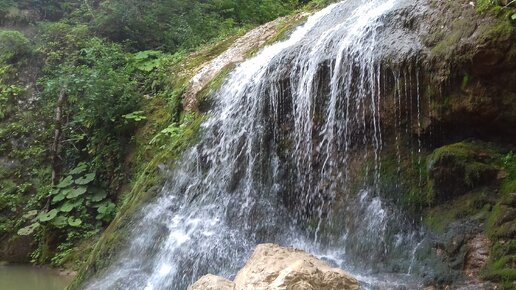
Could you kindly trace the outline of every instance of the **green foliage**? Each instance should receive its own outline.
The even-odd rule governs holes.
[[[145,51],[141,51],[133,55],[129,60],[129,65],[133,66],[137,70],[148,73],[161,66],[162,64],[162,58],[161,58],[163,54],[159,51],[151,50],[147,50]]]
[[[89,173],[83,176],[82,176],[75,180],[75,183],[79,185],[85,185],[89,183],[94,180],[95,176],[95,173]]]
[[[71,44],[77,51],[55,63],[53,53],[46,53],[56,67],[40,83],[44,85],[43,98],[49,102],[54,102],[58,95],[64,93],[67,97],[66,115],[69,121],[64,126],[64,131],[67,136],[68,143],[64,143],[65,159],[74,164],[79,156],[84,160],[90,160],[98,174],[102,177],[112,176],[122,162],[121,159],[126,148],[131,132],[134,128],[128,125],[127,119],[137,121],[142,120],[143,116],[138,114],[140,99],[137,89],[137,83],[132,79],[131,70],[126,61],[126,55],[120,46],[106,42],[97,38],[93,38],[86,40],[80,40],[81,47],[75,47],[77,43]],[[92,180],[93,176],[86,176],[87,180],[76,180],[78,184],[87,183]],[[119,186],[114,180],[104,179],[112,185],[114,190]],[[57,38],[56,43],[68,43]]]
[[[182,141],[189,139],[186,137],[192,134],[192,125],[199,124],[201,119],[197,118],[196,114],[190,114],[185,116],[183,121],[181,124],[173,123],[166,128],[162,130],[151,140],[149,144],[158,146],[162,149],[169,147],[173,148],[181,146]]]
[[[103,234],[93,250],[87,262],[88,267],[84,267],[77,277],[74,281],[71,289],[79,289],[81,283],[92,274],[91,270],[103,268],[109,264],[110,259],[128,237],[127,233],[130,229],[130,223],[131,217],[140,206],[154,196],[159,190],[164,181],[164,175],[157,169],[159,164],[165,164],[172,165],[175,160],[179,159],[182,153],[195,142],[200,129],[200,125],[204,119],[203,115],[199,114],[190,114],[183,117],[184,119],[177,122],[171,127],[181,127],[182,123],[188,124],[177,131],[173,129],[176,133],[172,135],[163,136],[165,143],[157,148],[156,145],[149,145],[148,141],[140,146],[138,153],[142,155],[132,181],[130,185],[131,191],[125,195],[122,203],[116,217]],[[150,120],[155,120],[155,124],[162,123],[165,121],[163,120],[158,121],[154,118],[160,117],[161,111],[155,110],[149,117]],[[140,131],[147,131],[150,127],[142,127]],[[138,136],[145,141],[148,135]],[[170,142],[166,143],[167,138]],[[178,138],[174,140],[171,138]]]
[[[27,236],[32,234],[40,225],[38,222],[36,222],[30,225],[20,229],[21,230],[18,230],[17,234],[21,236]]]
[[[144,114],[144,111],[136,111],[129,114],[123,115],[123,117],[127,120],[129,120],[137,122],[144,120],[146,120],[146,118]]]
[[[504,195],[514,192],[516,192],[516,157],[514,157],[514,155],[512,151],[511,151],[504,156],[502,160],[505,169],[508,175],[504,181],[501,186],[501,193]]]
[[[96,173],[88,171],[86,163],[80,163],[77,167],[70,171],[68,176],[62,180],[50,194],[52,198],[52,204],[59,215],[63,217],[67,222],[66,224],[61,221],[53,225],[61,229],[64,225],[69,225],[75,227],[82,225],[82,220],[87,220],[89,216],[94,216],[97,221],[109,221],[113,214],[115,207],[113,203],[107,199],[107,193],[94,185]],[[103,210],[102,214],[94,214],[99,209],[108,207],[113,210],[107,212]],[[38,220],[43,223],[50,220]],[[51,220],[58,216],[56,213]],[[91,220],[92,224],[95,221]]]
[[[18,61],[22,57],[28,55],[31,51],[29,40],[21,33],[17,31],[8,31],[0,31],[0,63],[3,62],[12,63]]]
[[[57,65],[65,63],[75,63],[79,57],[82,48],[87,47],[92,35],[90,34],[88,26],[79,24],[80,25],[73,25],[62,22],[58,22],[54,23],[50,22],[48,23],[42,23],[38,25],[38,33],[36,37],[37,44],[37,51],[44,57],[47,64],[46,69],[49,70],[53,70]]]
[[[498,1],[496,0],[477,0],[476,2],[477,10],[481,12],[486,11],[493,7],[497,4]]]
[[[125,0],[115,0],[101,3],[98,12],[98,16],[94,19],[96,32],[115,41],[129,41],[132,47],[138,50],[153,49],[161,49],[167,51],[176,51],[180,49],[189,49],[225,35],[239,26],[260,24],[285,14],[297,7],[299,2],[291,0],[218,0],[214,1],[184,0],[157,0],[147,1]]]
[[[510,152],[506,154],[503,158],[503,162],[504,166],[511,166],[511,164],[515,161],[515,157],[512,151],[510,151]]]
[[[4,85],[0,82],[0,120],[1,120],[7,117],[11,114],[13,113],[12,104],[19,95],[23,94],[24,90],[21,88],[15,85]],[[0,76],[0,81],[1,79],[1,74]]]
[[[14,5],[14,1],[12,0],[0,0],[0,13],[6,13],[8,9],[12,7]]]
[[[423,221],[426,226],[433,231],[439,233],[444,233],[448,226],[455,221],[463,218],[475,216],[476,219],[486,218],[492,206],[490,198],[486,192],[472,192],[459,197],[447,203],[428,209],[424,217]]]
[[[516,21],[516,1],[512,0],[504,0],[506,1],[498,0],[477,0],[476,3],[477,7],[477,11],[482,12],[492,11],[500,15],[500,14],[512,21]]]
[[[496,242],[493,246],[491,252],[491,257],[486,267],[482,270],[481,275],[485,279],[502,283],[502,289],[513,289],[513,282],[516,281],[516,269],[513,267],[516,262],[516,241],[513,239],[502,243]]]

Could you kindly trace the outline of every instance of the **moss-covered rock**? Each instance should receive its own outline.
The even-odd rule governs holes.
[[[489,249],[489,257],[486,264],[483,257],[483,267],[480,271],[480,276],[476,268],[474,279],[480,278],[499,283],[503,289],[513,289],[515,278],[515,264],[516,246],[513,241],[516,236],[516,192],[515,186],[516,172],[516,163],[512,153],[503,150],[492,144],[470,141],[451,144],[437,149],[428,157],[429,179],[429,193],[434,199],[435,203],[425,209],[423,221],[427,228],[437,236],[438,243],[443,250],[443,257],[451,264],[458,264],[460,269],[466,265],[472,242],[475,238],[481,236],[488,241]]]
[[[495,205],[486,223],[486,231],[489,236],[494,242],[491,248],[491,256],[487,265],[482,272],[482,276],[486,279],[502,283],[504,289],[514,289],[516,278],[516,193],[511,192],[506,194],[502,193],[502,197],[499,202]],[[510,174],[505,183],[511,182],[514,177]]]
[[[463,194],[472,189],[481,186],[488,186],[493,184],[496,180],[499,169],[495,164],[496,158],[496,153],[478,144],[462,142],[437,148],[428,158],[428,175],[430,187],[430,199],[434,202],[440,202],[452,199]]]
[[[30,255],[33,250],[33,238],[29,237],[14,236],[10,238],[4,236],[0,241],[0,261],[6,261],[16,263],[25,263],[30,261]]]

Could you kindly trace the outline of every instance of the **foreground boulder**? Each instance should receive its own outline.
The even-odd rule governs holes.
[[[221,277],[209,274],[202,277],[195,283],[191,286],[190,285],[189,290],[233,290],[235,289],[235,285],[233,282]]]
[[[203,277],[189,288],[189,290],[208,290],[212,289],[227,290],[330,290],[353,290],[360,289],[358,281],[342,270],[337,268],[333,268],[324,262],[303,251],[291,248],[286,248],[271,244],[264,244],[258,246],[245,267],[240,270],[233,283],[223,278],[211,275],[207,275]]]

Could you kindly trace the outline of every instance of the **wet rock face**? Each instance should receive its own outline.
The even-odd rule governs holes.
[[[466,261],[464,271],[467,276],[474,279],[478,279],[479,274],[481,269],[487,264],[489,258],[490,242],[487,236],[483,234],[478,234],[472,239],[467,243],[468,251],[466,257]]]
[[[244,268],[241,269],[233,282],[217,276],[209,275],[203,277],[189,288],[189,290],[207,290],[211,289],[224,290],[278,290],[282,289],[303,290],[358,290],[359,286],[358,281],[342,270],[331,267],[322,261],[300,250],[282,247],[272,244],[262,244],[257,247],[254,253]]]
[[[32,244],[33,242],[32,238],[28,237],[23,237],[19,236],[10,239],[6,237],[0,237],[0,261],[5,261],[15,263],[28,263],[30,260],[30,255],[33,250]]]
[[[468,137],[515,142],[516,108],[515,104],[516,96],[516,47],[514,43],[514,26],[506,19],[490,13],[478,13],[473,1],[465,0],[443,2],[432,0],[431,5],[434,11],[426,15],[421,26],[421,35],[426,46],[425,66],[432,72],[424,82],[426,86],[432,87],[434,92],[427,91],[427,95],[434,101],[433,111],[429,120],[431,131],[440,133],[442,137],[435,143],[444,144]]]

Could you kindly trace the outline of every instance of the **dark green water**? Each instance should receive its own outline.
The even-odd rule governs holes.
[[[62,290],[71,282],[71,278],[69,277],[60,276],[56,271],[44,268],[39,268],[26,265],[0,265],[0,290]]]

